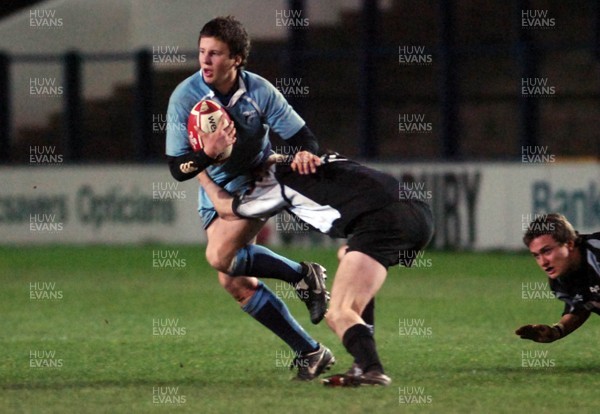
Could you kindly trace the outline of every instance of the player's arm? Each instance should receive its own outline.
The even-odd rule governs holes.
[[[223,118],[220,119],[217,129],[211,133],[204,133],[198,130],[198,134],[201,138],[205,146],[197,152],[191,151],[176,157],[171,156],[167,156],[167,158],[171,174],[177,181],[184,181],[194,177],[217,160],[219,154],[223,152],[227,146],[236,142],[236,132],[233,122],[226,126]]]
[[[230,221],[242,219],[234,213],[232,205],[233,205],[233,196],[228,192],[214,182],[206,172],[204,171],[198,174],[198,180],[207,194],[216,210],[220,218]]]
[[[176,157],[167,155],[167,160],[171,174],[177,181],[184,181],[193,178],[215,161],[215,159],[209,157],[203,150],[199,152],[190,152]]]
[[[204,152],[193,152],[192,148],[189,142],[187,131],[187,117],[189,117],[189,109],[186,105],[182,104],[177,89],[171,96],[167,110],[166,147],[166,157],[171,175],[178,181],[184,181],[194,177],[201,171],[208,166],[214,161]]]
[[[590,311],[584,309],[580,309],[571,313],[567,313],[562,316],[559,322],[551,326],[547,325],[525,325],[516,330],[515,333],[523,339],[528,339],[536,342],[545,343],[550,343],[565,337],[583,325],[590,315]]]
[[[319,148],[317,140],[311,130],[305,125],[295,134],[286,140],[286,146],[292,150],[285,150],[284,153],[294,155],[294,159],[290,165],[293,170],[301,174],[315,173],[317,168],[321,163],[321,159],[316,155]]]
[[[259,99],[264,110],[264,115],[267,124],[271,126],[274,131],[285,140],[285,153],[294,155],[294,159],[290,165],[293,170],[301,174],[308,174],[315,173],[317,168],[320,164],[320,158],[316,155],[319,149],[318,142],[315,136],[300,116],[291,106],[283,96],[274,86],[269,83],[262,84]]]

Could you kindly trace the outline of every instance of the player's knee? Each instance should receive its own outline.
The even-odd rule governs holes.
[[[250,252],[251,246],[246,246],[234,251],[227,249],[211,248],[207,247],[206,254],[207,260],[212,267],[220,272],[226,273],[232,276],[248,276],[251,265],[251,254]]]
[[[336,330],[336,326],[338,326],[344,312],[339,309],[340,308],[333,307],[333,308],[330,306],[327,312],[326,317],[326,321],[328,325],[331,329],[335,331]]]
[[[336,330],[336,326],[335,322],[334,317],[330,310],[328,310],[325,319],[328,326],[331,330],[335,332]]]
[[[348,246],[346,243],[338,248],[337,255],[338,261],[341,261],[344,256],[347,252]]]
[[[227,273],[234,255],[233,252],[229,252],[219,248],[214,247],[209,245],[206,250],[206,258],[211,267],[216,270],[220,272]]]

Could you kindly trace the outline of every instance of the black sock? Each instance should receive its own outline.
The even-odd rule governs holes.
[[[366,306],[361,315],[361,317],[364,321],[366,324],[370,326],[371,333],[374,334],[374,314],[375,298],[372,298],[371,300]]]
[[[360,317],[364,320],[372,335],[374,335],[374,306],[375,298],[372,298],[372,299],[367,305],[363,311]],[[354,363],[358,365],[358,362],[355,358]]]
[[[363,324],[356,324],[351,327],[344,333],[342,341],[345,348],[354,358],[364,372],[375,370],[384,373],[383,368],[377,353],[373,336],[369,328]]]

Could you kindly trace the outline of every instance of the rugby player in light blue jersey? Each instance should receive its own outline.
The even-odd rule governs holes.
[[[321,159],[314,155],[319,148],[316,139],[304,122],[275,87],[262,77],[244,70],[250,47],[248,35],[239,21],[230,16],[214,18],[202,28],[198,41],[200,70],[179,84],[170,97],[167,115],[168,122],[166,152],[171,173],[177,181],[189,180],[205,169],[217,185],[231,192],[240,191],[253,183],[252,172],[267,161],[271,150],[268,136],[270,128],[283,138],[296,153],[291,167],[302,174],[314,173]],[[283,302],[256,277],[281,279],[292,284],[309,309],[311,321],[318,324],[324,317],[329,296],[325,286],[325,269],[318,264],[306,262],[298,263],[278,255],[263,246],[254,245],[252,241],[265,223],[259,219],[250,219],[233,222],[220,219],[204,190],[199,188],[199,210],[207,235],[206,257],[210,265],[218,271],[219,282],[241,305],[242,309],[276,334],[290,346],[298,357],[294,361],[298,371],[297,379],[312,380],[336,361],[330,351],[310,337],[291,315]],[[187,136],[187,122],[191,108],[201,99],[211,99],[221,104],[234,122],[225,128],[221,123],[215,132],[203,136],[204,148],[199,152],[193,152]],[[221,164],[216,163],[225,143],[235,142],[231,157]]]

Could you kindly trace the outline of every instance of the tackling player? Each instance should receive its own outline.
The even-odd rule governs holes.
[[[555,341],[565,337],[583,325],[592,312],[600,315],[600,232],[589,235],[581,235],[576,232],[569,221],[562,214],[552,213],[537,218],[531,222],[523,238],[524,242],[540,267],[548,275],[549,286],[556,298],[565,303],[564,309],[561,319],[552,326],[540,324],[522,326],[514,332],[524,339],[528,339],[536,342],[547,343]]]
[[[312,155],[318,148],[317,141],[302,119],[293,109],[274,86],[260,76],[244,70],[250,47],[248,35],[240,22],[229,16],[216,18],[208,22],[201,30],[198,42],[200,70],[179,84],[171,95],[168,105],[166,151],[171,174],[180,182],[194,177],[201,171],[207,171],[217,184],[231,191],[237,191],[247,187],[253,181],[250,172],[265,162],[270,152],[269,131],[270,127],[293,148],[299,150],[294,160],[294,168],[303,174],[314,171],[318,157]],[[298,379],[312,379],[332,364],[335,359],[330,351],[310,337],[291,315],[283,301],[253,276],[282,279],[295,286],[300,298],[306,302],[313,323],[318,323],[326,313],[328,295],[324,282],[324,268],[315,263],[298,263],[278,255],[263,247],[252,244],[264,221],[252,219],[229,222],[218,218],[209,198],[200,188],[199,209],[207,235],[206,257],[210,265],[218,271],[219,282],[241,305],[242,309],[284,340],[303,360],[299,366]],[[201,99],[213,99],[221,104],[234,122],[225,128],[222,123],[214,133],[203,135],[203,141],[207,143],[201,152],[193,152],[187,137],[187,121],[192,107]],[[216,165],[220,152],[212,143],[222,140],[237,141],[236,145],[229,159],[224,163]]]
[[[251,191],[231,195],[215,184],[203,173],[197,177],[211,198],[221,218],[234,221],[246,217],[268,217],[285,209],[318,230],[333,237],[348,237],[348,245],[345,254],[339,254],[340,261],[331,292],[331,300],[326,319],[329,326],[338,336],[346,349],[354,358],[356,366],[346,373],[326,378],[323,383],[334,386],[387,385],[392,381],[385,373],[376,350],[372,329],[361,316],[385,281],[388,267],[399,263],[401,257],[412,257],[429,243],[433,233],[432,213],[428,205],[422,201],[400,196],[399,182],[393,177],[333,154],[323,156],[316,173],[311,175],[298,175],[285,161],[285,157],[274,155],[274,163],[262,179],[258,180]]]

